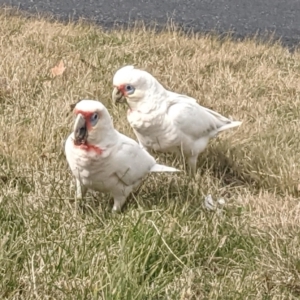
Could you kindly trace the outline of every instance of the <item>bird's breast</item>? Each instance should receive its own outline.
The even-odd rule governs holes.
[[[74,147],[71,154],[68,159],[72,172],[76,178],[82,182],[82,184],[92,189],[94,189],[105,192],[106,186],[111,174],[110,173],[109,159],[105,159],[95,152],[95,153],[76,148]]]
[[[134,130],[139,140],[144,147],[152,149],[156,151],[167,151],[175,145],[173,144],[180,144],[177,134],[176,129],[173,125],[168,119],[165,114],[144,114],[137,112],[131,112],[131,114],[127,116],[129,122],[131,126]]]
[[[157,128],[161,127],[164,121],[164,116],[163,114],[153,113],[142,113],[136,110],[137,111],[130,111],[127,115],[128,122],[129,122],[132,128],[142,130],[154,130],[152,129]]]

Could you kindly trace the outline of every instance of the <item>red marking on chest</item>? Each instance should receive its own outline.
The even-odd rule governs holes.
[[[98,154],[99,155],[100,155],[104,152],[103,151],[100,147],[94,145],[82,144],[80,145],[74,145],[74,146],[86,151],[89,152],[93,151],[94,152]]]

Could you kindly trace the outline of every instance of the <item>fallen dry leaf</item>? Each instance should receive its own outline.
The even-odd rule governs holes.
[[[62,59],[58,64],[51,69],[52,78],[53,77],[59,76],[63,74],[66,68],[64,65],[64,63]]]

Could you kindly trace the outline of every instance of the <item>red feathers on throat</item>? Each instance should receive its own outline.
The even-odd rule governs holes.
[[[100,147],[93,145],[89,145],[91,144],[83,143],[85,144],[77,145],[74,144],[75,147],[79,148],[88,152],[92,152],[92,151],[100,155],[104,152],[103,151]],[[79,114],[83,115],[86,121],[87,129],[90,130],[92,126],[91,126],[90,122],[90,118],[94,112],[88,111],[84,111],[76,109],[75,108],[74,112],[77,116]]]
[[[104,152],[103,151],[100,147],[93,145],[86,144],[82,144],[78,146],[75,145],[75,147],[82,149],[80,150],[85,150],[87,152],[94,152],[100,155]]]

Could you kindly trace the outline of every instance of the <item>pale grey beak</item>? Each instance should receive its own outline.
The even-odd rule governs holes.
[[[127,101],[126,100],[121,91],[119,91],[116,87],[113,89],[112,96],[112,100],[113,104],[123,103]]]
[[[88,132],[85,118],[80,114],[79,113],[75,121],[74,128],[74,141],[75,145],[77,145],[86,144],[88,136]]]

